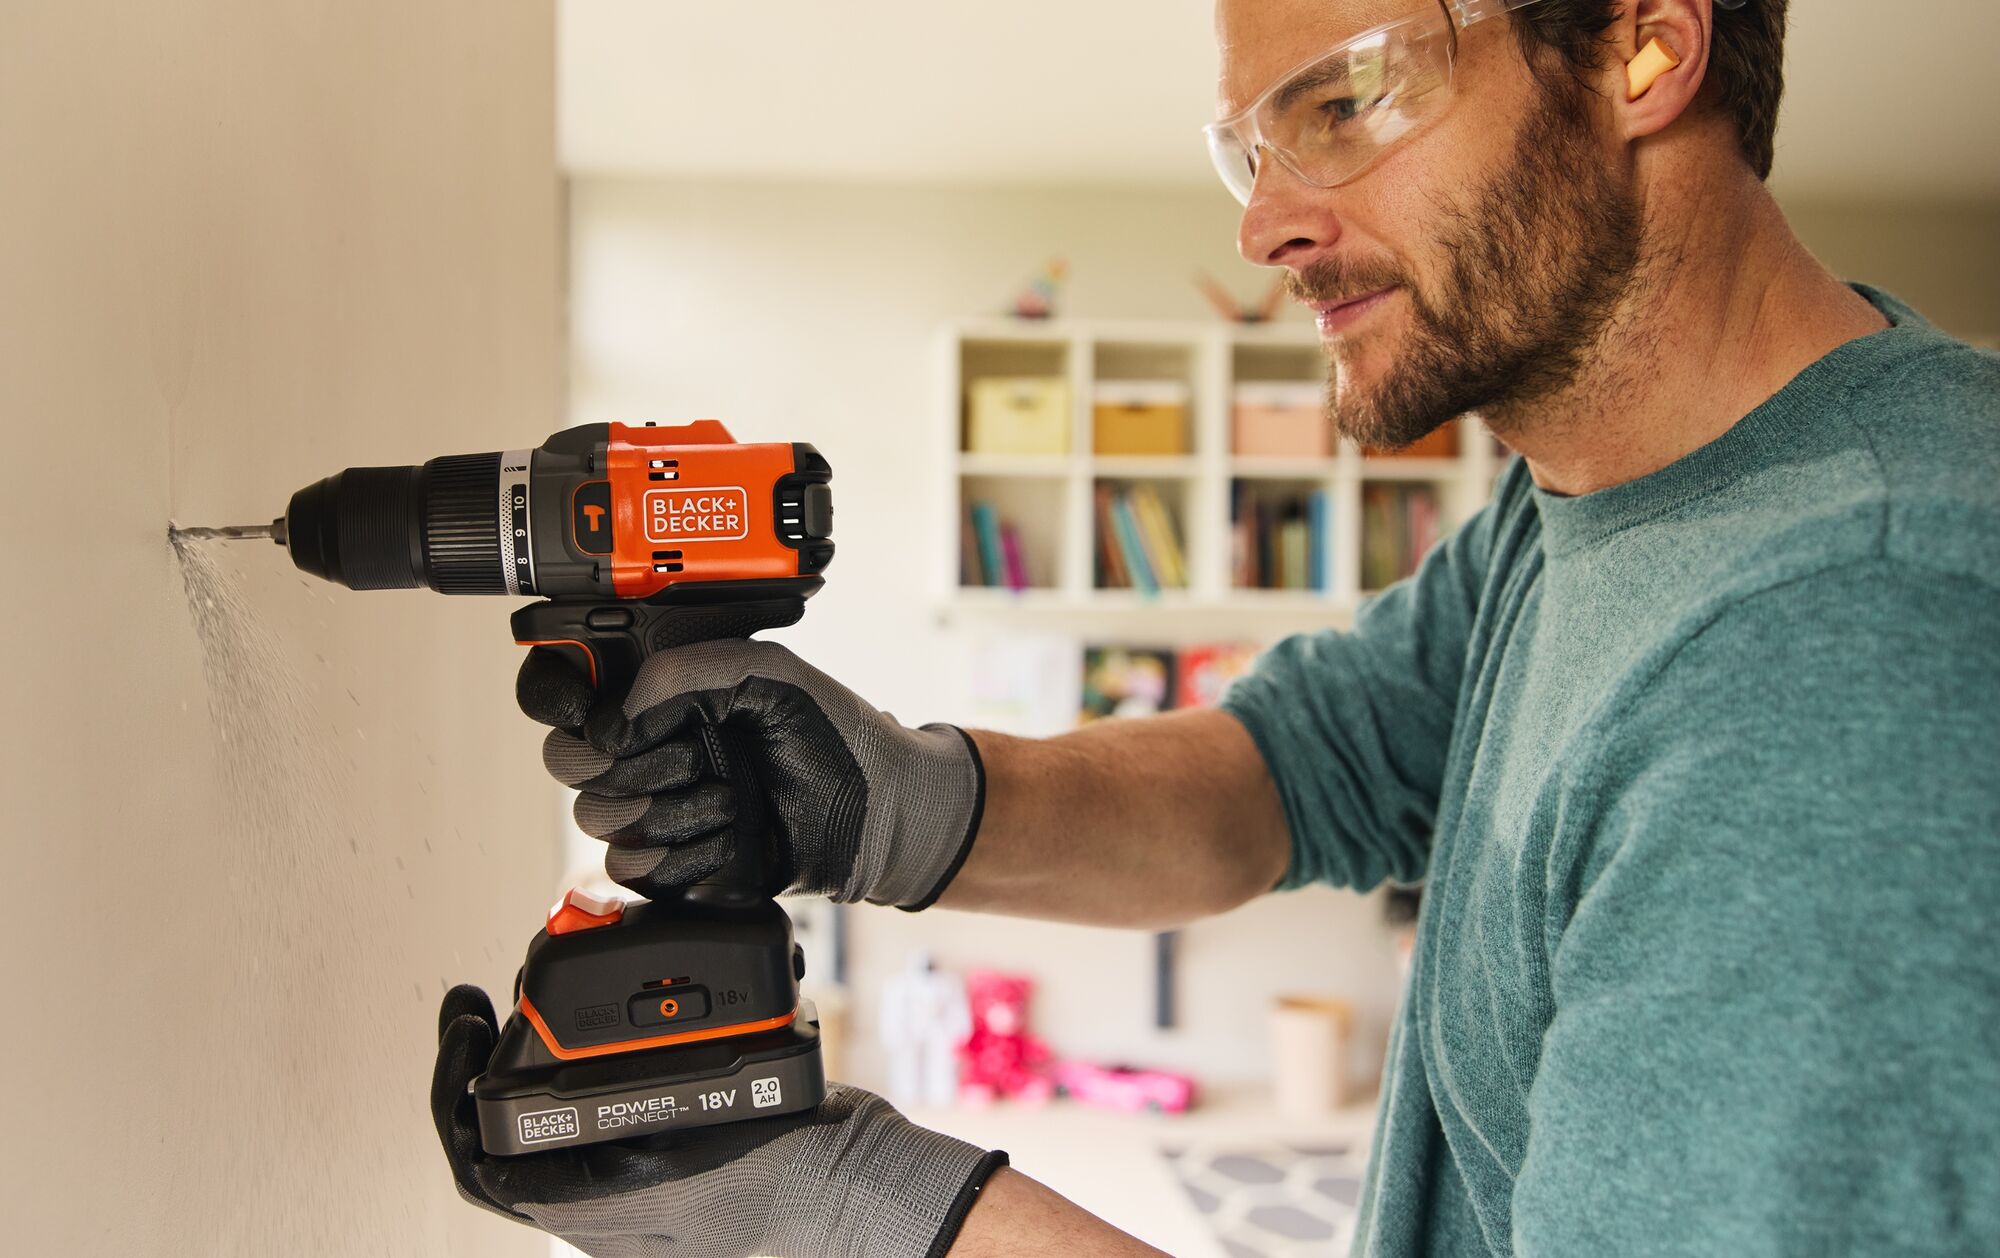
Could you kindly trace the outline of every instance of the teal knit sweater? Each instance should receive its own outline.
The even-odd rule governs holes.
[[[1253,734],[1279,786],[1294,844],[1287,885],[1425,883],[1411,983],[1393,1036],[1355,1252],[1364,1255],[2000,1255],[2000,561],[2000,358],[1947,339],[1894,299],[1862,288],[1895,326],[1830,353],[1710,445],[1643,479],[1575,499],[1541,493],[1516,461],[1484,511],[1429,555],[1418,574],[1365,605],[1351,632],[1294,637],[1272,650],[1224,702]]]

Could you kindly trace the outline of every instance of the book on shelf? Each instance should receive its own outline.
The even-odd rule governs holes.
[[[1097,485],[1094,498],[1096,533],[1095,572],[1097,587],[1111,589],[1131,588],[1149,596],[1163,588],[1185,588],[1188,583],[1187,562],[1171,515],[1153,486],[1142,484],[1123,491],[1105,483]]]
[[[1028,587],[1026,567],[1019,533],[1011,523],[1001,525],[1001,538],[1005,572],[1005,585],[1011,590],[1018,592]]]
[[[1112,513],[1115,529],[1134,588],[1147,595],[1155,594],[1159,587],[1150,558],[1140,537],[1131,507],[1130,495],[1121,494],[1113,496]]]
[[[1285,520],[1278,526],[1277,537],[1279,581],[1282,589],[1307,589],[1307,553],[1308,539],[1305,519],[1295,516]]]
[[[968,505],[961,524],[960,581],[965,586],[1024,590],[1032,584],[1023,543],[1015,526],[1001,519],[991,502],[975,501]]]
[[[1096,584],[1099,588],[1129,588],[1132,582],[1123,560],[1123,547],[1118,537],[1112,511],[1113,490],[1109,485],[1099,484],[1095,488]]]
[[[1238,480],[1232,487],[1232,586],[1242,589],[1273,589],[1324,592],[1330,589],[1332,570],[1330,555],[1330,512],[1325,490],[1273,494]]]
[[[1361,582],[1365,591],[1381,590],[1414,573],[1425,554],[1439,539],[1440,515],[1438,496],[1434,487],[1418,484],[1377,483],[1365,483],[1362,489],[1362,528],[1363,532]]]
[[[1172,588],[1185,588],[1188,582],[1183,555],[1170,518],[1155,489],[1150,484],[1140,484],[1131,491],[1131,504],[1159,585]]]
[[[972,505],[968,503],[962,508],[960,526],[959,581],[961,586],[977,587],[986,585],[985,568],[981,552],[981,546]]]
[[[1326,545],[1330,524],[1328,513],[1327,494],[1323,491],[1316,491],[1307,498],[1306,524],[1309,538],[1307,584],[1310,589],[1323,592],[1330,588],[1330,564]]]

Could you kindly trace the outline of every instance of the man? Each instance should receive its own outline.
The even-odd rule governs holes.
[[[1427,883],[1412,981],[1393,1043],[1356,1248],[1367,1255],[2000,1253],[2000,956],[1986,927],[2000,886],[2000,361],[1944,338],[1890,296],[1841,284],[1803,250],[1765,189],[1780,85],[1784,0],[1222,0],[1218,170],[1246,202],[1239,243],[1317,311],[1331,365],[1327,411],[1342,433],[1377,444],[1411,441],[1459,415],[1476,415],[1520,454],[1485,510],[1341,632],[1287,640],[1217,710],[1096,726],[1044,742],[897,723],[775,645],[709,644],[654,658],[623,705],[599,704],[558,658],[530,658],[523,706],[554,727],[548,756],[618,879],[643,893],[687,883],[719,861],[735,796],[698,773],[697,727],[724,721],[759,740],[759,775],[800,891],[916,909],[932,904],[1139,927],[1218,913],[1279,885]],[[816,1115],[715,1129],[681,1147],[614,1147],[511,1161],[478,1156],[463,1092],[493,1044],[491,1006],[466,988],[447,999],[438,1075],[439,1122],[464,1191],[601,1254],[970,1255],[1152,1252],[975,1148],[914,1127],[875,1097],[839,1088]]]

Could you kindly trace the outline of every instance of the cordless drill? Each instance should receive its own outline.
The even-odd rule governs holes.
[[[647,656],[673,646],[748,635],[797,622],[832,558],[830,466],[809,443],[738,444],[718,420],[675,426],[586,425],[557,433],[536,449],[435,458],[420,466],[348,468],[300,490],[270,528],[187,531],[227,536],[272,536],[303,571],[357,590],[423,587],[446,593],[537,596],[510,618],[517,643],[563,651],[611,702],[621,699]],[[669,903],[599,899],[574,889],[558,902],[529,946],[512,1009],[486,1073],[473,1083],[484,1149],[493,1154],[517,1154],[811,1109],[825,1094],[815,1013],[798,995],[805,967],[787,916],[772,899],[779,864],[773,838],[751,805],[739,808],[733,855],[720,871]],[[754,796],[753,765],[722,729],[702,729],[712,772]]]

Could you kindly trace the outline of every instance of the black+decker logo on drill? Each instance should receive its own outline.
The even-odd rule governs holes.
[[[654,543],[739,540],[749,535],[747,496],[741,487],[712,487],[650,491],[646,493],[644,515],[647,541]]]
[[[572,498],[572,538],[576,549],[584,554],[607,555],[613,552],[613,531],[611,509],[611,488],[608,480],[584,483],[574,491]]]

